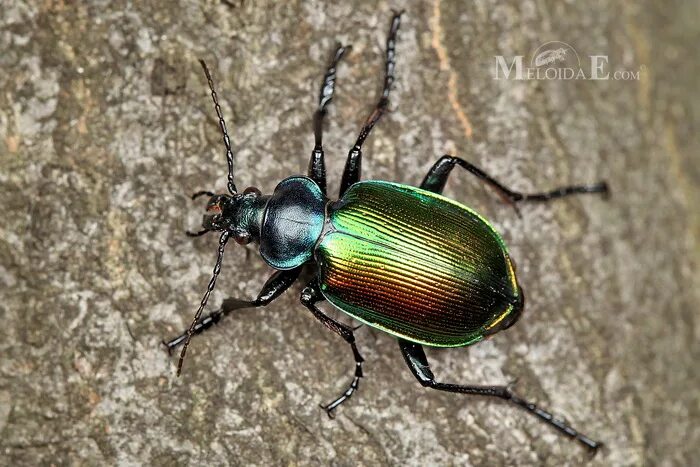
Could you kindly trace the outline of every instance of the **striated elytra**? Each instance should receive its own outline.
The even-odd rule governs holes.
[[[402,13],[396,13],[392,18],[387,41],[384,86],[376,106],[365,121],[347,159],[337,201],[328,197],[322,139],[324,118],[335,89],[336,68],[349,47],[336,47],[322,84],[313,123],[315,141],[307,176],[294,176],[281,181],[270,196],[252,187],[239,193],[235,185],[233,153],[211,74],[202,60],[224,141],[228,170],[228,193],[197,192],[192,197],[209,196],[202,230],[187,235],[198,236],[211,232],[221,232],[213,275],[189,329],[165,343],[169,351],[183,343],[177,370],[179,376],[191,337],[206,330],[236,309],[266,306],[288,289],[306,266],[313,270],[313,279],[302,290],[300,301],[315,317],[349,344],[355,363],[355,372],[346,390],[332,402],[323,406],[329,416],[359,388],[363,359],[357,347],[353,328],[326,315],[317,305],[325,300],[352,318],[396,337],[408,368],[423,386],[443,391],[500,398],[514,404],[594,451],[601,445],[539,407],[515,394],[509,386],[497,385],[448,384],[435,380],[422,346],[457,347],[471,345],[516,323],[524,307],[524,296],[504,241],[487,220],[466,206],[440,195],[453,168],[459,166],[486,183],[515,208],[518,202],[544,202],[576,194],[609,192],[606,183],[568,186],[541,193],[525,194],[511,190],[477,167],[463,159],[445,154],[436,161],[418,188],[385,181],[360,181],[363,142],[386,111],[394,78],[396,37]],[[230,238],[241,244],[257,242],[262,259],[276,270],[254,300],[226,299],[218,310],[202,315],[221,269],[225,247]]]
[[[378,181],[367,181],[353,184],[339,201],[329,205],[328,230],[320,238],[314,254],[318,268],[318,278],[322,294],[329,302],[358,320],[406,340],[431,346],[456,347],[475,343],[510,321],[510,317],[520,312],[522,301],[512,265],[501,237],[483,218],[468,208],[435,193],[404,185]]]

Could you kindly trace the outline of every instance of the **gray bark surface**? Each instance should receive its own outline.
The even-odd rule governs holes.
[[[698,2],[475,2],[350,1],[332,8],[321,2],[153,2],[11,1],[0,10],[0,345],[0,465],[581,465],[692,465],[700,455],[699,341],[700,165],[698,80]],[[470,175],[456,169],[445,194],[484,213],[505,236],[528,301],[523,318],[511,329],[471,348],[427,351],[437,377],[446,382],[502,384],[518,378],[518,391],[607,445],[595,457],[521,411],[501,402],[427,391],[408,372],[393,338],[364,326],[356,334],[367,364],[359,392],[330,421],[317,405],[335,397],[350,380],[353,365],[348,346],[316,322],[299,303],[300,283],[264,310],[242,311],[193,341],[181,378],[159,342],[187,327],[212,272],[217,241],[214,235],[192,240],[182,233],[199,225],[205,201],[191,202],[187,195],[201,189],[225,190],[226,167],[216,121],[198,58],[206,59],[213,73],[235,149],[237,184],[271,192],[279,180],[305,171],[313,143],[311,118],[324,66],[337,40],[354,46],[342,65],[325,135],[329,189],[336,194],[345,157],[380,88],[382,55],[391,8],[406,8],[398,42],[397,77],[389,113],[366,142],[363,177],[417,184],[440,154],[451,153],[470,160],[515,189],[529,191],[607,178],[614,194],[607,202],[593,195],[522,207],[522,219]],[[525,56],[550,39],[568,42],[583,56],[608,55],[610,69],[641,70],[640,80],[562,81],[494,80],[495,56]],[[253,248],[230,244],[210,309],[227,297],[252,298],[271,272]]]

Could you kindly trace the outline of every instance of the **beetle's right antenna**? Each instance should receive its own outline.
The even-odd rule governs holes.
[[[228,167],[228,189],[231,194],[235,194],[238,192],[234,182],[233,167],[233,157],[229,135],[228,135],[225,122],[221,112],[221,108],[219,104],[213,81],[211,75],[205,62],[200,59],[199,61],[205,73],[211,93],[215,108],[218,117],[220,129],[222,130],[224,144],[226,148],[226,155]]]

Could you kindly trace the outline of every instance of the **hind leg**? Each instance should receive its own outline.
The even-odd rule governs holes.
[[[609,190],[607,183],[604,181],[589,185],[577,185],[560,187],[546,192],[526,194],[508,188],[479,168],[463,159],[448,155],[444,155],[433,165],[421,183],[420,188],[437,193],[441,193],[453,168],[459,166],[491,186],[503,199],[514,207],[516,202],[544,202],[576,194],[594,193],[607,194]]]
[[[513,404],[526,411],[556,429],[561,433],[579,442],[590,449],[596,450],[600,447],[601,443],[593,440],[579,432],[561,420],[556,419],[548,412],[514,394],[508,386],[484,386],[449,384],[436,381],[430,367],[426,356],[421,345],[399,339],[399,345],[405,360],[413,374],[422,386],[442,391],[465,394],[500,398]]]

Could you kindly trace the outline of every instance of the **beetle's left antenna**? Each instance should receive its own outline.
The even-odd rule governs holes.
[[[224,119],[222,115],[221,108],[219,104],[217,95],[211,75],[205,62],[200,59],[199,61],[205,73],[211,93],[217,115],[218,116],[219,124],[223,137],[224,144],[226,148],[226,155],[228,167],[228,189],[231,194],[236,194],[237,190],[234,181],[234,177],[233,173],[234,169],[233,164],[233,156],[229,137]]]
[[[180,354],[177,371],[177,376],[180,376],[186,352],[197,324],[208,301],[209,297],[215,286],[219,274],[221,270],[221,265],[226,244],[229,238],[230,232],[228,231],[224,231],[220,238],[216,263],[207,290],[204,295],[192,322],[187,332],[187,336]]]

